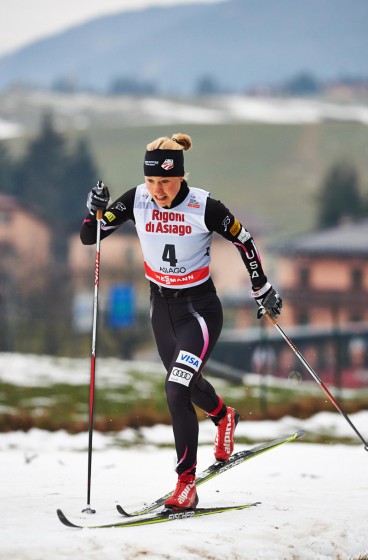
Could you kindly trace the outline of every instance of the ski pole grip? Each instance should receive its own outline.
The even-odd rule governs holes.
[[[272,325],[276,325],[277,324],[277,320],[271,316],[267,310],[262,306],[260,306],[258,312],[260,317],[265,316],[267,316],[266,317]]]
[[[99,180],[97,183],[97,192],[99,195],[102,194],[104,188],[104,184],[102,180]],[[103,210],[97,210],[96,215],[97,220],[99,221],[102,219],[103,215]]]

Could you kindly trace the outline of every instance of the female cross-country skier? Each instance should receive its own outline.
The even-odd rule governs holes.
[[[95,244],[97,227],[96,211],[103,211],[101,226],[101,239],[107,237],[128,220],[133,220],[143,250],[145,274],[150,283],[151,320],[158,351],[167,372],[165,386],[168,406],[171,414],[177,457],[178,481],[174,493],[165,502],[165,507],[177,510],[195,508],[198,502],[195,480],[198,440],[198,420],[193,404],[206,412],[217,427],[214,446],[214,454],[217,461],[226,461],[234,450],[234,431],[240,416],[235,409],[226,405],[210,383],[203,377],[202,372],[220,335],[223,320],[222,307],[210,274],[210,252],[212,233],[217,232],[236,246],[250,276],[253,298],[275,318],[281,313],[282,301],[278,293],[267,280],[252,236],[220,201],[210,198],[210,193],[200,188],[189,186],[185,177],[183,152],[191,148],[192,142],[188,134],[176,133],[171,138],[161,137],[148,144],[144,159],[144,172],[145,182],[127,191],[111,204],[107,187],[91,189],[87,201],[89,213],[81,228],[81,242],[86,245]]]

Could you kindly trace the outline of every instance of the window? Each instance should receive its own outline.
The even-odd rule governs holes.
[[[10,223],[12,218],[10,214],[2,211],[0,211],[0,225],[4,224],[8,224]]]
[[[310,283],[310,269],[306,267],[302,267],[299,272],[299,278],[300,286],[303,287],[309,287]]]
[[[358,313],[354,312],[356,313],[351,313],[350,317],[350,321],[353,322],[359,322],[363,321],[363,315],[360,313]]]
[[[297,312],[297,324],[302,325],[308,325],[310,321],[310,319],[308,311],[304,310]]]
[[[16,251],[13,245],[9,243],[5,242],[0,242],[0,258],[3,259],[14,257],[16,256]]]
[[[351,272],[351,280],[352,288],[361,290],[363,285],[363,273],[361,269],[359,268],[354,268]]]

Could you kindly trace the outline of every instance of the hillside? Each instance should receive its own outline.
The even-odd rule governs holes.
[[[368,35],[365,28],[368,17],[368,3],[364,0],[309,0],[303,3],[292,0],[229,0],[212,4],[194,4],[152,8],[136,11],[118,13],[112,16],[99,18],[56,35],[36,42],[0,60],[0,89],[16,82],[48,87],[61,78],[70,80],[80,87],[103,91],[117,75],[145,82],[154,82],[162,93],[186,94],[192,92],[200,78],[207,76],[214,78],[227,90],[242,91],[258,85],[265,85],[287,79],[299,72],[308,71],[323,80],[334,79],[341,75],[366,76],[367,70]]]
[[[127,96],[115,97],[82,94],[76,95],[61,94],[8,92],[0,95],[0,133],[15,156],[21,154],[30,139],[38,132],[42,115],[49,110],[54,116],[55,125],[71,142],[82,136],[89,140],[102,177],[109,186],[113,196],[117,196],[124,190],[137,184],[142,180],[142,159],[146,144],[156,137],[180,131],[189,133],[193,139],[193,149],[186,154],[186,169],[194,186],[201,186],[236,210],[240,219],[256,234],[279,237],[309,230],[314,227],[318,201],[316,195],[327,170],[337,162],[346,161],[356,166],[363,192],[368,198],[368,169],[366,163],[366,147],[368,143],[368,104],[340,102],[328,98],[298,99],[255,98],[242,96],[229,96],[205,98],[136,98]]]
[[[224,201],[247,223],[253,223],[255,217],[264,225],[267,233],[276,236],[290,235],[313,228],[318,204],[316,195],[326,170],[337,161],[345,160],[357,164],[366,195],[368,194],[368,176],[364,151],[368,138],[368,129],[355,124],[322,123],[315,125],[280,125],[254,124],[192,125],[181,129],[189,132],[193,139],[193,150],[186,155],[186,167],[190,174],[190,182],[195,186],[200,186],[211,191],[212,195]],[[178,127],[160,127],[116,129],[92,129],[89,136],[103,175],[111,186],[113,193],[117,194],[127,187],[134,186],[141,180],[141,174],[143,151],[147,141],[166,133],[174,132]]]
[[[73,128],[64,129],[64,133],[71,141],[81,136],[88,138],[102,177],[111,190],[112,196],[118,196],[122,191],[139,183],[143,175],[142,162],[146,143],[159,136],[179,131],[188,132],[193,138],[193,149],[186,154],[186,167],[191,184],[210,190],[213,196],[225,201],[254,232],[254,226],[271,236],[290,235],[308,230],[314,227],[317,208],[316,194],[326,172],[330,166],[340,161],[348,161],[356,166],[362,189],[368,196],[368,174],[366,162],[366,147],[368,143],[368,127],[358,123],[325,122],[290,124],[278,124],[247,122],[211,124],[177,123],[142,126],[107,125],[97,119],[89,128],[80,130]],[[27,141],[27,137],[7,140],[7,144],[15,155],[23,151]],[[59,116],[57,123],[62,122]]]

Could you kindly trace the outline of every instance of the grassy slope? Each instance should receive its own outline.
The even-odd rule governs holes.
[[[190,173],[191,184],[210,190],[213,196],[222,200],[240,216],[249,213],[270,224],[276,234],[291,234],[313,228],[317,209],[316,194],[328,168],[338,161],[345,160],[355,165],[360,175],[362,190],[368,192],[368,169],[366,163],[368,140],[368,127],[354,123],[325,123],[316,125],[278,125],[258,124],[214,125],[181,125],[153,127],[118,128],[114,129],[94,128],[87,132],[103,178],[110,187],[114,197],[128,188],[134,186],[142,180],[142,164],[145,145],[158,136],[180,131],[189,133],[193,140],[193,150],[186,155],[186,171]]]

